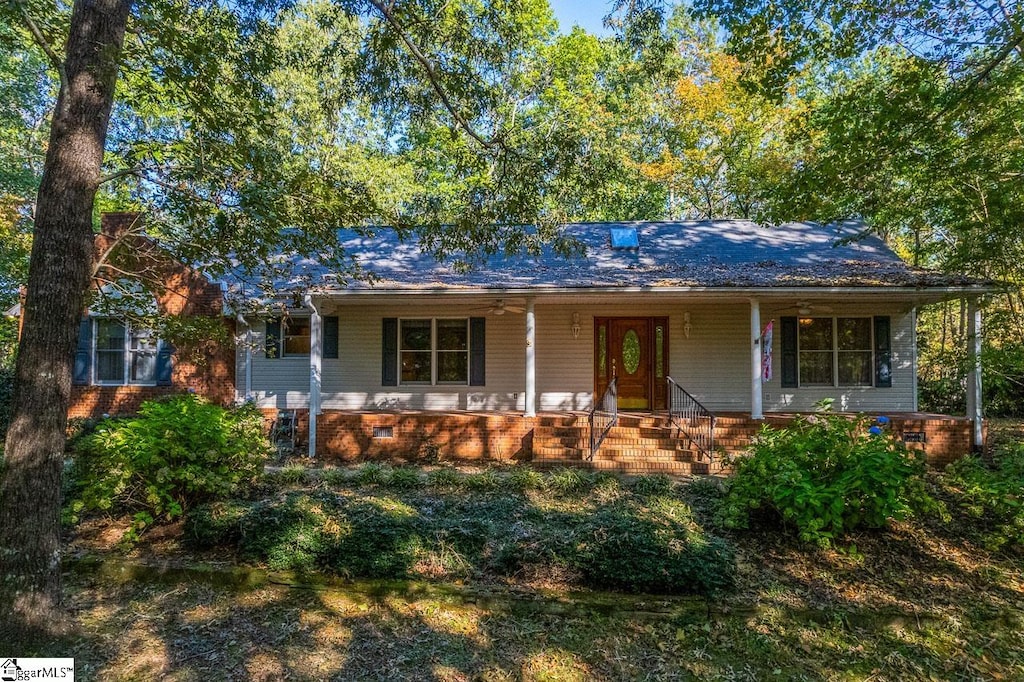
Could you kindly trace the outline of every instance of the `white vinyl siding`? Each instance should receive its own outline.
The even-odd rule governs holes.
[[[322,360],[322,408],[328,410],[522,410],[525,405],[525,315],[509,312],[498,317],[474,310],[480,303],[462,306],[425,304],[407,305],[344,304],[323,311],[338,317],[340,358]],[[662,316],[669,317],[668,342],[671,376],[710,409],[719,412],[747,412],[750,408],[750,357],[749,302],[701,303],[671,302],[646,305],[594,303],[536,304],[537,356],[537,408],[542,411],[577,411],[589,409],[593,399],[593,317]],[[485,386],[445,385],[382,386],[382,318],[445,318],[486,316],[486,382]],[[781,388],[781,316],[793,312],[774,312],[770,302],[762,302],[762,324],[775,319],[774,379],[764,384],[764,409],[769,412],[810,411],[821,398],[833,398],[838,411],[913,411],[913,327],[911,314],[876,306],[834,306],[834,316],[891,315],[893,388],[853,387],[827,387]],[[263,324],[254,321],[253,396],[263,407],[300,408],[308,405],[309,357],[265,358],[262,350]],[[238,361],[239,392],[244,392],[244,351],[240,349]],[[573,312],[580,313],[580,337],[572,337]],[[684,312],[690,312],[691,336],[684,335]]]

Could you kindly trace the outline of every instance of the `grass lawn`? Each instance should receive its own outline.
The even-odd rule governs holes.
[[[79,525],[68,552],[108,560],[107,571],[79,567],[68,572],[66,587],[76,633],[47,650],[53,655],[76,656],[80,679],[618,680],[647,679],[793,680],[1024,679],[1024,562],[1020,553],[990,553],[973,541],[970,527],[929,520],[895,523],[889,531],[851,535],[857,552],[811,549],[767,528],[732,534],[715,527],[716,485],[667,484],[664,478],[625,480],[561,472],[539,479],[532,473],[486,471],[460,478],[450,470],[429,479],[421,470],[374,470],[363,467],[316,478],[295,469],[280,473],[246,508],[260,513],[229,548],[198,549],[182,524],[152,530],[129,552],[116,548],[125,521],[95,520]],[[689,561],[685,548],[720,539],[732,548],[733,583],[714,597],[633,595],[586,590],[595,537],[607,539],[621,517],[639,526]],[[343,582],[311,589],[274,584],[275,580],[309,583],[287,560],[287,548],[299,548],[341,576],[360,569],[338,542],[311,543],[311,515],[294,516],[295,500],[324,501],[343,527],[357,530],[367,506],[427,521],[390,527],[404,542],[377,544],[377,551],[403,560],[384,563],[405,580],[386,583]],[[248,582],[214,572],[204,577],[183,569],[200,564],[228,569],[241,561],[257,569]],[[182,570],[118,572],[118,564],[153,566],[156,561]],[[610,517],[609,523],[582,530],[576,521],[597,511]],[[284,534],[265,533],[251,546],[254,530],[269,518]],[[615,573],[615,556],[606,556],[599,575]],[[475,517],[470,539],[454,532]],[[651,566],[628,559],[622,570],[644,570]],[[621,545],[625,555],[642,553],[642,545]],[[645,524],[668,513],[671,522]]]

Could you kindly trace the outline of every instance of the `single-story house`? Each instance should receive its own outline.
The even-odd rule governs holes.
[[[828,399],[836,411],[888,416],[893,429],[939,465],[983,444],[979,355],[981,326],[978,298],[992,290],[991,282],[909,266],[860,224],[790,223],[771,228],[742,220],[570,224],[562,229],[583,248],[575,257],[544,250],[539,254],[495,255],[469,270],[438,260],[389,229],[341,233],[345,249],[372,278],[342,284],[317,261],[295,258],[290,264],[294,278],[280,281],[260,314],[227,313],[235,324],[234,395],[237,401],[254,401],[270,415],[294,411],[310,456],[328,458],[435,453],[456,457],[519,458],[547,464],[578,462],[622,470],[698,471],[716,449],[742,447],[762,424],[786,421]],[[915,326],[918,306],[955,298],[968,299],[972,364],[966,417],[918,413]],[[250,303],[262,295],[241,276],[225,280],[226,299]],[[99,366],[101,347],[92,342],[93,367]],[[129,335],[122,334],[125,353],[131,354]]]

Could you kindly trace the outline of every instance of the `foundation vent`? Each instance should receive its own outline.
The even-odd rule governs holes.
[[[373,426],[372,437],[375,439],[394,438],[394,426]]]

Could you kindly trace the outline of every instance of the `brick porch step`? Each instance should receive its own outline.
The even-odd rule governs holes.
[[[533,465],[543,469],[548,469],[562,467],[579,468],[602,471],[611,471],[628,474],[647,474],[662,473],[670,475],[704,475],[721,472],[721,467],[713,463],[703,462],[632,460],[627,461],[598,458],[592,461],[580,459],[559,458],[552,458],[541,460],[536,460]]]

